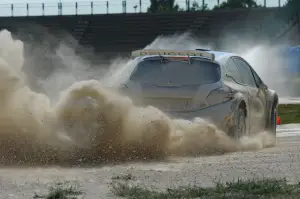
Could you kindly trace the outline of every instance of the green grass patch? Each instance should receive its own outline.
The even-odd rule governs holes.
[[[218,182],[215,187],[208,188],[204,188],[195,186],[181,187],[174,189],[168,189],[163,192],[161,192],[146,188],[137,186],[130,186],[130,184],[126,182],[117,182],[112,184],[112,191],[116,196],[123,197],[129,199],[196,199],[194,198],[201,199],[300,199],[300,191],[299,184],[293,185],[289,184],[284,180],[280,180],[267,179],[263,180],[239,180],[236,182],[230,182],[223,184]]]
[[[48,194],[45,195],[41,195],[35,194],[34,199],[77,199],[78,197],[83,195],[83,192],[79,190],[79,186],[71,184],[65,183],[58,183],[54,186],[50,187]]]
[[[300,104],[280,104],[278,107],[278,116],[280,116],[281,120],[281,124],[298,123],[300,123]]]

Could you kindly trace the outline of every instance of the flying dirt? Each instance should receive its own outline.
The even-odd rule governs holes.
[[[121,95],[116,88],[123,81],[133,68],[134,62],[126,60],[115,64],[98,79],[77,80],[79,78],[64,78],[65,71],[53,73],[48,79],[43,82],[44,88],[51,88],[51,83],[56,82],[53,86],[51,92],[39,93],[30,88],[28,81],[28,75],[22,69],[24,62],[24,45],[21,41],[12,39],[11,33],[5,30],[0,33],[0,106],[1,110],[0,117],[0,151],[2,164],[28,164],[32,165],[45,164],[69,164],[125,161],[139,159],[143,160],[147,159],[164,158],[170,156],[190,156],[219,154],[238,151],[256,150],[275,145],[276,140],[272,135],[266,132],[261,132],[251,137],[244,137],[239,140],[232,139],[214,125],[200,118],[195,118],[191,121],[170,118],[155,107],[136,107],[129,98]],[[172,48],[182,42],[187,43],[183,36],[170,38],[177,41],[169,43],[170,39],[158,38],[166,42],[157,42],[167,48]],[[157,40],[146,48],[155,47]],[[63,87],[59,88],[58,85],[68,85]],[[74,73],[69,70],[69,76]],[[70,81],[65,84],[64,81]]]

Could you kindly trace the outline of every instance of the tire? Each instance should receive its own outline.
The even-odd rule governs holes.
[[[274,134],[276,134],[277,124],[277,107],[275,104],[272,106],[271,115],[270,122],[270,126],[268,130],[272,132]]]
[[[232,129],[232,132],[230,134],[236,139],[237,139],[248,134],[247,131],[248,130],[246,120],[246,114],[244,109],[240,108],[239,107],[237,114],[235,125]]]

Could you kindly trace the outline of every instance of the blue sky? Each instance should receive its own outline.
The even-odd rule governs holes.
[[[29,3],[29,15],[42,15],[42,2],[46,3],[45,4],[45,15],[57,15],[58,11],[57,6],[58,0],[43,0],[45,1],[39,0],[1,0],[0,7],[0,16],[11,16],[11,11],[10,4],[14,4],[14,16],[27,15],[26,7],[26,3]],[[107,11],[106,2],[109,1],[109,13],[118,13],[122,12],[122,0],[77,0],[78,4],[78,14],[91,14],[90,2],[93,1],[94,3],[94,13],[106,13]],[[61,0],[64,6],[63,9],[63,14],[75,14],[75,2],[77,1],[71,0]],[[139,5],[139,0],[126,0],[127,4],[127,12],[135,12],[134,7],[135,5]],[[278,6],[279,0],[266,0],[267,6],[272,7]],[[150,4],[150,0],[142,0],[142,11],[145,11]],[[216,5],[218,0],[204,0],[211,8]],[[185,0],[175,0],[180,6],[185,8]],[[263,4],[265,0],[256,0],[258,4]],[[280,0],[282,5],[288,0]],[[196,0],[200,5],[202,2],[202,0]],[[226,0],[220,0],[221,3]],[[136,10],[139,11],[139,6]],[[191,2],[194,0],[190,0]]]

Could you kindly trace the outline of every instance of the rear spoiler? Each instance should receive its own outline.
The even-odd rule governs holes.
[[[195,50],[187,50],[183,51],[173,50],[163,50],[157,49],[159,50],[149,49],[143,49],[141,50],[137,50],[132,52],[132,57],[147,56],[151,55],[168,56],[189,56],[187,57],[193,56],[202,57],[210,59],[212,61],[216,60],[215,59],[215,55],[211,53],[205,52],[207,51]]]

